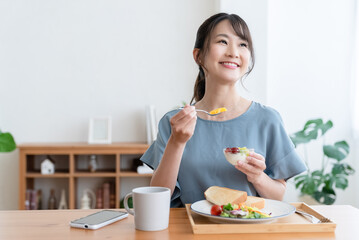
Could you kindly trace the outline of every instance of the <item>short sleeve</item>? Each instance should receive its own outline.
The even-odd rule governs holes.
[[[143,154],[140,160],[151,168],[155,170],[159,165],[161,160],[169,138],[171,133],[171,128],[169,120],[170,120],[172,114],[166,114],[160,121],[158,127],[158,134],[156,139],[151,145],[147,151]],[[181,189],[179,184],[177,180],[174,191],[171,198],[171,207],[178,207],[182,206],[182,203],[179,197],[180,197]]]
[[[267,140],[266,163],[267,167],[265,171],[266,174],[273,179],[282,179],[287,180],[307,170],[307,168],[305,164],[302,160],[297,153],[295,148],[284,127],[282,119],[277,111],[273,111],[273,121],[271,121],[268,132]]]

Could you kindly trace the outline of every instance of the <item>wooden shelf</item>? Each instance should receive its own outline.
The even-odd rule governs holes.
[[[116,177],[117,175],[116,173],[102,172],[92,172],[94,173],[89,172],[83,173],[77,172],[72,175],[75,177]]]
[[[119,174],[120,177],[152,177],[152,174],[138,174],[137,172],[125,171],[121,171]]]
[[[49,174],[33,173],[26,173],[26,177],[29,178],[66,178],[70,177],[70,174],[68,173],[59,173]]]
[[[49,188],[49,186],[59,192],[65,188],[68,206],[71,209],[77,209],[76,205],[79,201],[78,197],[81,193],[79,188],[81,184],[94,184],[88,178],[98,181],[106,181],[110,180],[115,187],[116,208],[119,208],[120,200],[125,196],[121,196],[120,186],[124,188],[124,184],[128,184],[128,180],[123,182],[124,178],[149,178],[153,174],[139,174],[128,169],[133,169],[134,160],[139,158],[149,147],[146,143],[124,143],[102,144],[72,143],[32,143],[28,144],[23,144],[18,146],[20,154],[19,163],[19,209],[25,209],[26,189],[37,189],[45,185]],[[55,161],[55,173],[46,175],[40,173],[41,163],[48,155]],[[96,155],[98,163],[98,169],[94,172],[88,171],[88,158],[92,155]],[[42,199],[43,202],[48,199]],[[130,186],[132,187],[131,179]]]

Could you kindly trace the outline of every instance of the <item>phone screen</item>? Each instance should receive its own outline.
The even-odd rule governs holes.
[[[102,211],[94,213],[90,215],[71,221],[71,226],[76,227],[92,228],[93,227],[97,228],[103,226],[121,219],[125,217],[127,217],[128,213],[119,211],[107,210],[102,210]]]

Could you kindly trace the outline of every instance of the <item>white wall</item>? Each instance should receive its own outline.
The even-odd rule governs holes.
[[[24,0],[8,0],[0,2],[0,126],[2,130],[12,132],[18,144],[29,142],[87,142],[89,118],[93,116],[111,115],[113,124],[112,140],[116,142],[123,141],[146,141],[145,120],[145,104],[155,104],[159,117],[184,101],[190,102],[194,82],[198,71],[192,57],[192,53],[197,29],[204,20],[215,12],[215,1],[199,0],[170,1],[164,0],[149,1],[145,0],[128,1],[72,0],[61,1],[53,0],[28,1]],[[0,182],[13,182],[11,193],[7,188],[0,188],[0,209],[17,209],[17,199],[18,174],[17,165],[18,157],[17,152],[0,156]],[[12,166],[7,170],[3,169]]]
[[[359,164],[355,163],[356,145],[352,133],[353,97],[351,88],[353,88],[352,63],[355,27],[355,0],[314,0],[289,1],[285,0],[257,0],[253,1],[239,0],[221,0],[220,5],[222,11],[233,12],[243,17],[251,29],[254,40],[258,65],[254,68],[252,77],[250,81],[254,81],[253,90],[262,96],[263,103],[273,107],[280,112],[288,132],[292,133],[301,129],[307,120],[316,118],[331,119],[334,123],[334,128],[327,133],[326,142],[331,143],[344,139],[348,141],[351,146],[351,153],[347,160],[352,166],[356,166],[358,172]],[[338,191],[336,204],[352,204],[359,207],[359,200],[355,193],[359,185],[357,176],[350,178],[349,187],[345,192]],[[321,163],[321,142],[310,146],[310,167],[319,168]],[[298,192],[290,181],[285,200],[290,201],[297,201]],[[297,151],[302,155],[300,147]]]
[[[289,132],[294,132],[302,128],[307,120],[317,118],[333,121],[335,127],[326,134],[326,143],[331,144],[340,140],[347,140],[351,147],[351,153],[346,160],[353,166],[358,166],[355,162],[356,149],[352,133],[353,129],[352,120],[353,113],[352,104],[354,98],[351,94],[352,82],[352,63],[355,27],[355,7],[356,1],[352,0],[339,1],[335,0],[328,1],[324,0],[309,1],[309,0],[297,1],[274,0],[269,2],[268,37],[268,103],[276,108],[281,113]],[[355,189],[359,189],[358,178],[350,177],[349,188],[345,191],[338,190],[336,204],[351,204],[359,206],[359,199],[355,199]],[[322,152],[321,145],[317,143],[311,146],[309,164],[313,169],[321,167]],[[293,201],[293,195],[288,194],[288,199]]]
[[[113,119],[113,141],[145,141],[144,109],[146,104],[155,104],[161,114],[184,101],[190,100],[197,69],[192,57],[192,51],[197,28],[203,20],[214,12],[214,2],[202,1],[110,1],[83,0],[79,1],[18,1],[2,1],[0,7],[0,79],[3,92],[0,97],[1,127],[12,132],[18,142],[36,142],[87,141],[88,120],[91,116],[102,115],[111,115]]]

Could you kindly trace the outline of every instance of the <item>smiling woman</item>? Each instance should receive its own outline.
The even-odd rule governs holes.
[[[170,188],[172,192],[172,207],[182,206],[187,203],[192,203],[203,199],[205,190],[212,186],[219,186],[244,191],[249,195],[259,196],[272,199],[282,200],[286,187],[286,180],[304,171],[306,167],[296,153],[293,145],[284,129],[280,115],[273,109],[256,102],[245,99],[237,92],[236,85],[244,76],[250,73],[254,65],[254,59],[252,39],[247,25],[243,19],[234,14],[218,13],[209,18],[199,27],[193,53],[193,58],[199,67],[199,71],[194,90],[191,106],[187,105],[183,108],[168,112],[160,121],[156,140],[142,157],[141,160],[155,170],[151,182],[151,186],[161,186]],[[240,146],[255,150],[247,155],[245,161],[238,161],[233,165],[227,162],[223,152],[225,148]],[[228,109],[219,115],[211,116],[195,110],[201,109],[208,111],[221,107]]]

